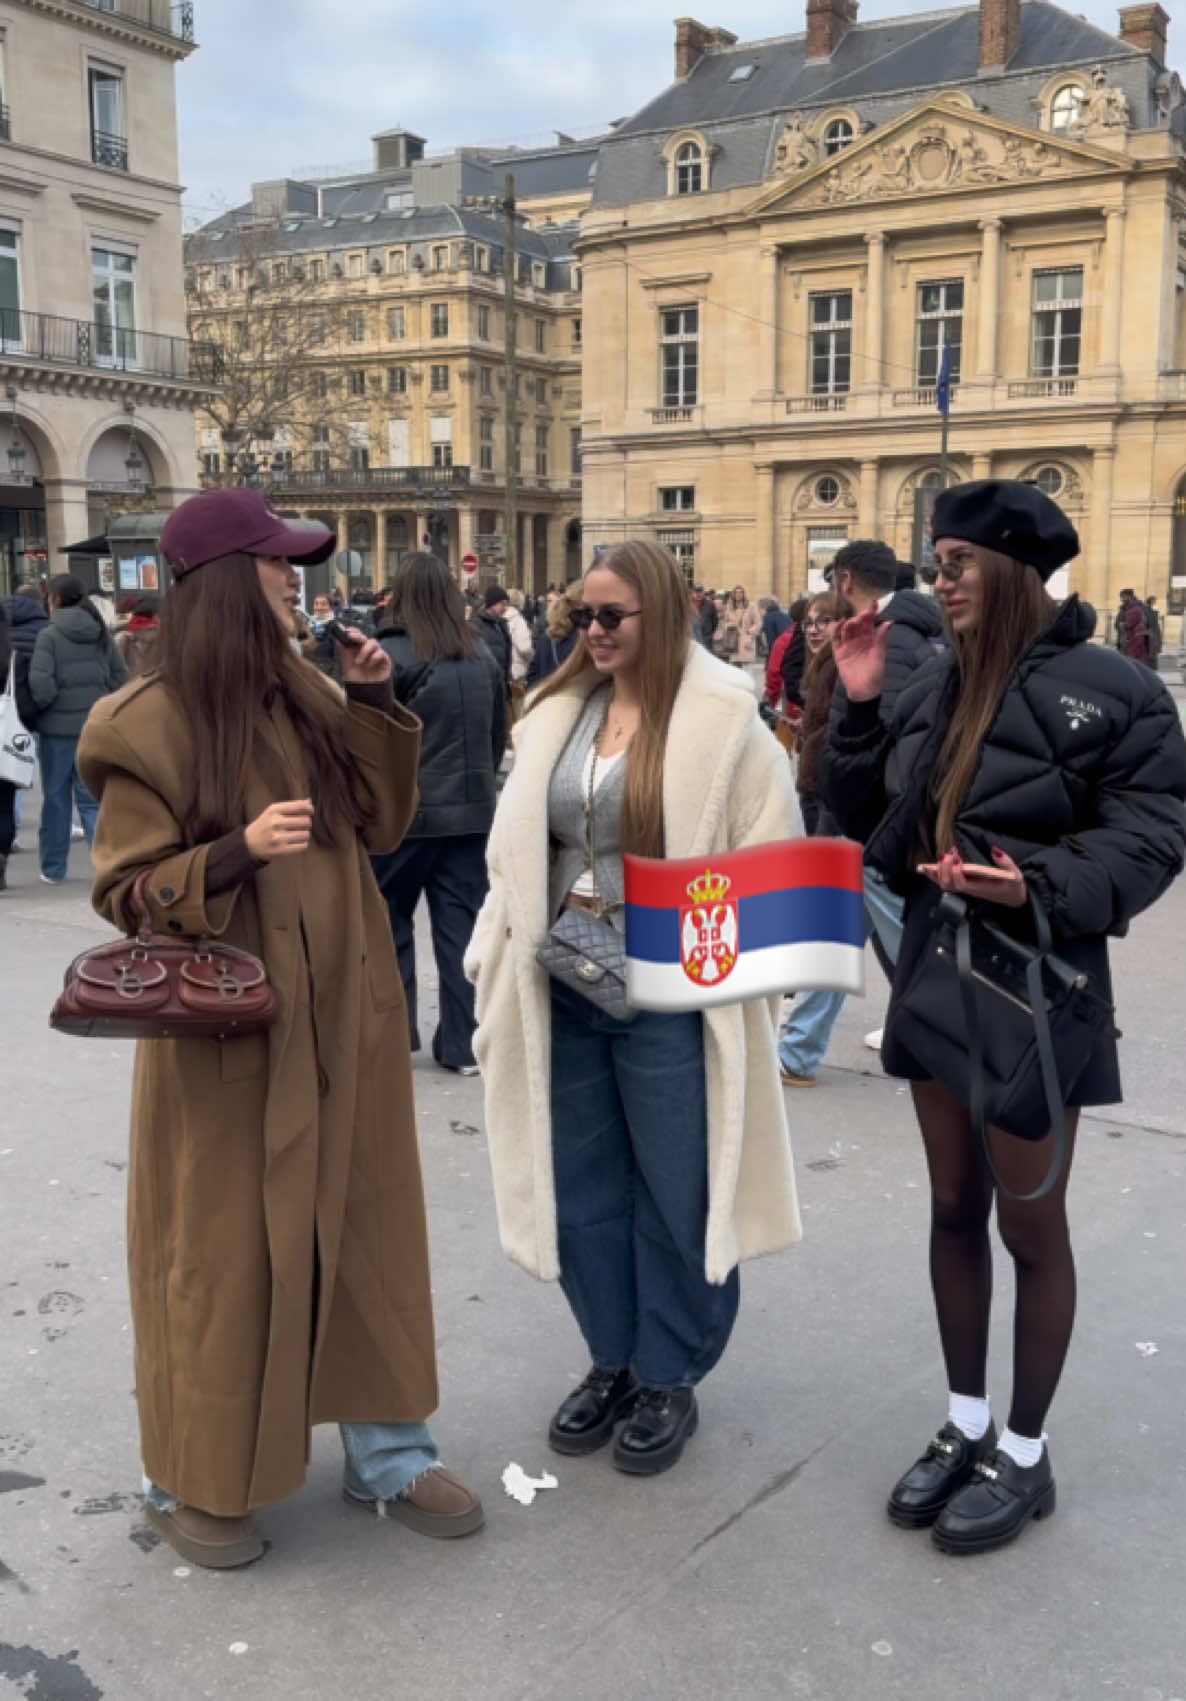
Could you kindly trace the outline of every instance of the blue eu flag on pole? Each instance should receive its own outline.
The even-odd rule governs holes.
[[[945,418],[951,414],[951,383],[952,351],[949,344],[943,349],[936,389],[936,400],[939,413]]]

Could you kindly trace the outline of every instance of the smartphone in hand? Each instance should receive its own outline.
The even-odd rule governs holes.
[[[361,634],[350,630],[339,620],[333,619],[327,625],[325,630],[335,643],[344,647],[353,648],[362,646],[366,640]]]

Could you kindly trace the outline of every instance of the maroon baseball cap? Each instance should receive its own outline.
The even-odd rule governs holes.
[[[176,577],[223,557],[237,553],[283,558],[303,566],[324,562],[333,551],[337,536],[325,526],[317,522],[285,520],[277,514],[263,491],[249,487],[228,487],[204,491],[186,500],[170,516],[161,534],[161,547]]]

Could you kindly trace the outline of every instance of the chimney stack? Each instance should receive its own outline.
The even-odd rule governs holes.
[[[676,19],[675,74],[677,81],[687,77],[710,48],[735,45],[738,37],[724,28],[708,27],[689,17]]]
[[[807,51],[806,58],[808,63],[826,61],[830,59],[857,16],[858,7],[857,0],[807,0],[806,20],[807,26]]]
[[[1020,0],[980,0],[980,72],[999,71],[1007,66],[1020,45],[1021,23]]]
[[[1159,67],[1165,67],[1167,60],[1167,36],[1169,16],[1162,6],[1154,2],[1120,8],[1120,39],[1140,51],[1148,53]]]

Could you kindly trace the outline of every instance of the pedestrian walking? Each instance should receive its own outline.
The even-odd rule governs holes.
[[[1150,635],[1145,606],[1140,601],[1130,587],[1120,592],[1120,607],[1117,617],[1118,646],[1122,654],[1132,660],[1147,666],[1151,665]]]
[[[42,791],[39,855],[41,880],[59,885],[67,877],[73,806],[77,808],[87,842],[93,845],[98,807],[75,765],[80,735],[95,704],[128,682],[128,669],[100,613],[77,579],[68,574],[55,577],[49,583],[49,622],[38,635],[29,664],[28,689],[36,709]]]
[[[935,948],[942,898],[958,893],[979,925],[989,919],[1023,943],[1052,929],[1059,955],[1107,1005],[1111,1000],[1107,942],[1160,896],[1183,866],[1186,750],[1176,708],[1161,682],[1090,640],[1096,616],[1073,595],[1059,607],[1047,594],[1045,581],[1079,551],[1077,534],[1059,507],[1029,483],[987,479],[940,491],[933,514],[939,600],[952,641],[903,691],[888,727],[880,708],[892,635],[871,610],[839,629],[833,648],[847,697],[821,760],[822,794],[846,831],[866,842],[866,859],[905,900],[904,934],[886,1024],[882,1059],[889,1074],[910,1082],[932,1182],[931,1273],[949,1389],[948,1422],[890,1493],[889,1516],[907,1527],[933,1524],[937,1544],[957,1553],[981,1552],[1013,1539],[1031,1519],[1053,1512],[1056,1488],[1044,1428],[1069,1345],[1075,1305],[1075,1271],[1066,1214],[1067,1166],[1042,1194],[1051,1145],[990,1128],[991,1173],[978,1149],[971,1113],[971,1060],[959,1091],[934,1077],[935,1029],[911,1017],[913,995],[935,985],[947,996],[947,971]],[[987,1399],[986,1365],[991,1287],[989,1219],[995,1196],[999,1232],[1015,1269],[1014,1376],[1007,1426],[998,1439]],[[1122,1095],[1116,1044],[1110,1029],[1096,1036],[1087,1066],[1062,1087],[1071,1154],[1080,1107],[1116,1103]],[[991,1057],[995,1031],[987,1014],[979,1043]]]
[[[853,606],[837,591],[831,589],[809,600],[803,624],[809,659],[804,681],[805,704],[799,730],[800,745],[797,784],[805,829],[810,836],[835,835],[837,828],[818,793],[819,756],[827,737],[832,701],[839,675],[831,645],[838,623],[853,616]],[[797,994],[781,1031],[779,1050],[782,1084],[794,1088],[814,1088],[835,1026],[847,998],[844,993],[808,989]]]
[[[693,618],[693,630],[695,639],[711,652],[714,651],[714,641],[719,619],[715,598],[701,585],[695,585],[692,594]]]
[[[510,629],[504,617],[510,605],[507,591],[501,586],[491,584],[485,589],[483,605],[474,612],[471,623],[474,632],[492,654],[504,679],[506,692],[509,700],[512,683],[512,643]]]
[[[593,1359],[587,1378],[558,1408],[548,1433],[556,1452],[583,1455],[615,1439],[614,1464],[630,1474],[653,1474],[675,1464],[699,1422],[695,1389],[724,1353],[739,1306],[738,1261],[795,1242],[799,1222],[770,1003],[759,1001],[693,1014],[634,1013],[606,1006],[546,973],[537,958],[562,912],[581,911],[609,954],[623,953],[623,851],[658,857],[713,856],[791,837],[797,822],[789,764],[761,722],[749,682],[693,644],[689,589],[672,555],[653,543],[630,541],[608,550],[587,573],[577,622],[586,639],[535,697],[517,736],[515,767],[500,802],[489,847],[491,888],[466,961],[476,983],[479,1023],[474,1048],[484,1075],[487,1130],[503,1249],[538,1278],[559,1279]]]
[[[755,605],[751,605],[744,587],[738,585],[729,596],[725,612],[721,639],[724,658],[733,665],[741,667],[752,665],[757,657],[757,641],[762,625],[761,610]]]
[[[389,609],[376,635],[392,664],[395,696],[422,724],[417,811],[398,849],[374,858],[374,871],[389,910],[406,1000],[412,1051],[420,1051],[414,918],[422,896],[427,901],[439,984],[439,1023],[432,1041],[432,1058],[443,1068],[466,1076],[478,1073],[471,1045],[475,1026],[473,989],[463,974],[462,959],[487,889],[486,844],[497,798],[497,778],[507,739],[507,702],[498,664],[466,623],[463,597],[447,565],[429,553],[406,555],[395,572]]]
[[[297,655],[290,644],[301,579],[291,563],[316,564],[333,553],[334,534],[286,524],[258,489],[225,487],[190,498],[168,520],[160,542],[176,579],[163,608],[159,670],[98,707],[84,732],[79,764],[100,803],[95,908],[122,930],[139,878],[156,933],[223,939],[261,955],[281,1012],[270,1033],[229,1040],[153,1039],[140,1048],[133,1092],[128,1247],[147,1520],[186,1561],[219,1569],[251,1562],[265,1551],[252,1513],[295,1492],[305,1479],[314,1423],[342,1424],[346,1499],[430,1536],[464,1535],[482,1523],[480,1502],[438,1462],[426,1420],[438,1403],[430,1280],[404,1000],[387,916],[367,854],[395,849],[415,813],[419,723],[392,700],[389,659],[372,639],[344,652],[342,692]]]
[[[7,889],[7,867],[16,837],[16,802],[19,789],[15,783],[0,777],[0,894]],[[0,602],[0,694],[7,690],[14,653],[11,637],[11,625],[6,607]]]
[[[1163,647],[1163,630],[1161,616],[1155,596],[1147,596],[1144,602],[1149,649],[1149,664],[1156,672],[1159,668],[1159,660]]]
[[[778,640],[789,628],[791,623],[789,614],[783,608],[776,597],[768,597],[760,600],[759,607],[762,616],[761,639],[763,657],[768,660]]]
[[[574,620],[583,600],[583,582],[578,580],[570,584],[562,594],[553,598],[545,630],[536,643],[535,653],[528,679],[529,687],[539,683],[548,678],[566,662],[580,641],[581,634]]]
[[[36,707],[28,690],[28,672],[37,637],[49,620],[40,584],[26,580],[18,585],[13,595],[5,600],[10,628],[10,639],[15,659],[15,675],[14,680],[18,710],[26,729],[35,734],[36,722]],[[19,834],[25,794],[18,790],[15,801],[16,830]],[[20,849],[19,839],[13,837],[12,851]]]
[[[155,668],[159,636],[160,598],[152,593],[145,593],[136,599],[126,622],[115,635],[115,642],[124,660],[130,679],[138,678]]]

